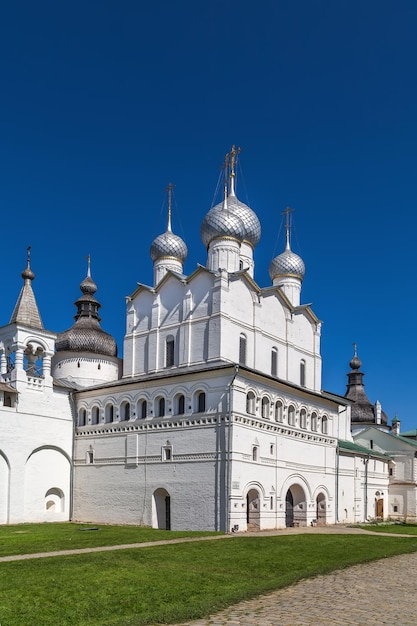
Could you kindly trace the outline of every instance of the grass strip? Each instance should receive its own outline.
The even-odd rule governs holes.
[[[33,626],[33,624],[69,626],[139,626],[162,623],[167,624],[209,615],[231,604],[293,583],[301,579],[322,574],[357,563],[417,551],[417,543],[414,539],[365,535],[300,535],[291,536],[257,537],[233,537],[224,540],[160,546],[139,549],[15,562],[1,563],[0,621],[3,626]]]
[[[148,527],[83,524],[69,523],[45,524],[24,524],[5,526],[0,526],[0,556],[8,556],[18,554],[27,554],[72,549],[146,542],[188,537],[208,536],[218,534],[213,532],[176,531],[169,531],[154,529]]]

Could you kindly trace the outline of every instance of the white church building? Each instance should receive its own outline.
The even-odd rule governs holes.
[[[142,524],[158,528],[239,531],[301,525],[355,522],[389,515],[390,457],[381,448],[371,449],[365,440],[354,441],[351,431],[351,399],[322,390],[321,324],[310,305],[302,304],[303,260],[291,250],[290,216],[287,212],[285,248],[269,265],[271,284],[263,287],[255,282],[254,250],[260,241],[261,227],[256,212],[238,199],[235,188],[236,152],[233,148],[226,161],[223,200],[202,216],[201,237],[208,253],[205,263],[188,276],[182,272],[188,250],[184,241],[173,233],[171,222],[171,193],[169,189],[167,228],[151,244],[150,254],[154,270],[154,285],[139,284],[127,299],[123,362],[118,358],[115,340],[102,330],[90,267],[81,285],[74,325],[63,333],[49,333],[43,327],[32,288],[33,275],[28,258],[23,287],[9,324],[0,328],[0,418],[4,422],[0,444],[0,523],[67,520],[101,523]]]

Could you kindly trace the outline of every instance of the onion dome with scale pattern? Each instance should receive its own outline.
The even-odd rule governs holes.
[[[283,253],[274,258],[270,264],[269,269],[269,274],[272,281],[279,277],[293,277],[302,281],[305,274],[305,266],[301,257],[293,252],[290,247],[289,240],[287,240],[286,248]]]
[[[174,257],[183,263],[187,257],[188,251],[186,244],[181,238],[173,233],[169,226],[166,232],[157,236],[151,244],[150,253],[151,258],[154,262],[159,259],[166,257]]]
[[[230,188],[229,193],[225,192],[223,201],[212,207],[206,215],[203,221],[200,232],[203,243],[207,249],[211,241],[218,238],[226,238],[230,237],[236,239],[241,243],[247,243],[254,247],[258,244],[261,236],[261,226],[258,218],[255,212],[247,205],[239,200],[235,193],[235,171],[236,157],[240,150],[233,146],[230,154],[226,156],[225,170],[230,166]]]
[[[186,245],[182,238],[176,235],[172,232],[171,219],[171,213],[172,193],[173,185],[169,184],[167,189],[168,193],[168,213],[167,230],[163,233],[157,236],[153,241],[150,248],[150,255],[153,262],[165,258],[173,258],[178,260],[182,265],[185,261],[188,254],[188,250]]]
[[[86,277],[80,285],[82,296],[74,303],[77,307],[77,313],[75,316],[75,324],[69,329],[59,334],[56,340],[56,352],[75,352],[79,353],[86,352],[104,356],[117,357],[117,346],[116,342],[112,336],[101,329],[98,311],[101,306],[94,296],[97,290],[97,286],[91,277],[90,268],[90,260],[88,257],[88,273]]]
[[[284,251],[273,259],[269,267],[269,274],[272,282],[275,284],[276,279],[293,278],[302,282],[305,274],[305,267],[303,259],[291,250],[290,242],[291,224],[291,214],[293,210],[288,206],[282,215],[286,214],[286,221],[285,225],[286,233],[286,245]]]

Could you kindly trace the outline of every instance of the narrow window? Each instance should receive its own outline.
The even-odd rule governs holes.
[[[300,412],[300,428],[305,429],[306,429],[307,425],[307,414],[305,409],[302,409]]]
[[[305,370],[306,364],[304,358],[300,363],[300,386],[305,387]]]
[[[277,349],[274,347],[271,352],[271,375],[275,377],[277,376]]]
[[[105,419],[106,423],[110,423],[114,421],[114,408],[113,404],[109,403],[111,404],[107,404],[105,411]]]
[[[145,419],[147,416],[147,402],[145,399],[140,402],[140,417],[141,419]]]
[[[78,422],[79,426],[83,426],[86,425],[86,411],[85,409],[81,409],[79,413],[79,420]]]
[[[373,449],[373,440],[371,439],[369,443],[370,443],[370,449]]]
[[[253,392],[249,391],[247,395],[246,402],[246,410],[248,414],[254,415],[255,413],[255,396]]]
[[[163,449],[163,460],[166,461],[171,461],[172,459],[172,447],[170,446],[165,446]]]
[[[283,406],[281,401],[277,401],[275,404],[275,421],[279,423],[282,423],[283,419]]]
[[[174,350],[175,346],[174,342],[174,338],[170,337],[168,337],[166,341],[166,367],[170,367],[174,366]]]
[[[185,398],[183,394],[179,394],[175,399],[175,414],[178,415],[183,415],[185,411]]]
[[[95,424],[99,424],[99,408],[95,406],[92,410],[92,424],[97,425]]]
[[[273,510],[274,500],[273,496],[271,496],[270,499],[270,509]]]
[[[265,418],[269,418],[269,400],[267,397],[263,397],[262,400],[262,417]]]
[[[317,415],[314,411],[311,415],[311,429],[314,433],[315,432],[317,431]]]
[[[89,464],[93,464],[94,462],[94,452],[92,451],[88,451],[87,454],[87,463]]]
[[[157,401],[157,416],[160,417],[164,416],[165,414],[165,399],[164,397],[160,397]]]
[[[245,334],[241,334],[239,340],[239,363],[243,365],[247,364],[246,363],[246,352],[247,342]]]
[[[205,392],[202,391],[198,393],[197,402],[197,412],[201,413],[206,411],[206,396]]]
[[[130,418],[130,404],[131,403],[127,402],[124,404],[123,411],[123,419],[124,421],[128,421]]]
[[[291,405],[290,405],[288,409],[288,424],[291,426],[295,426],[295,407]]]
[[[252,459],[255,463],[256,462],[258,461],[258,457],[259,447],[255,445],[255,446],[252,447]]]
[[[328,434],[328,420],[326,416],[323,416],[321,424],[321,430],[322,434]]]
[[[274,453],[274,444],[270,444],[270,454],[273,455]]]

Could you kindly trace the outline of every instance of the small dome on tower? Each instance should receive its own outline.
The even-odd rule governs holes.
[[[305,266],[301,257],[293,252],[292,252],[288,244],[288,247],[284,250],[285,251],[273,259],[269,267],[269,274],[272,281],[277,277],[280,276],[294,277],[303,280],[305,273]]]
[[[173,233],[169,229],[166,232],[157,236],[151,244],[150,253],[152,261],[165,257],[173,257],[178,259],[183,262],[185,261],[188,251],[186,244],[181,238]]]
[[[286,246],[284,251],[273,259],[269,267],[269,274],[273,283],[276,278],[295,278],[301,281],[303,280],[305,273],[305,264],[301,257],[292,251],[290,245],[290,238],[291,222],[290,217],[292,210],[288,206],[284,213],[286,216],[286,222],[285,226],[286,230]]]
[[[153,241],[150,248],[150,255],[153,262],[163,258],[170,257],[177,259],[183,264],[188,254],[188,250],[186,245],[182,238],[176,235],[172,232],[171,221],[171,211],[173,185],[170,183],[167,188],[168,196],[168,212],[167,231],[157,236]]]

